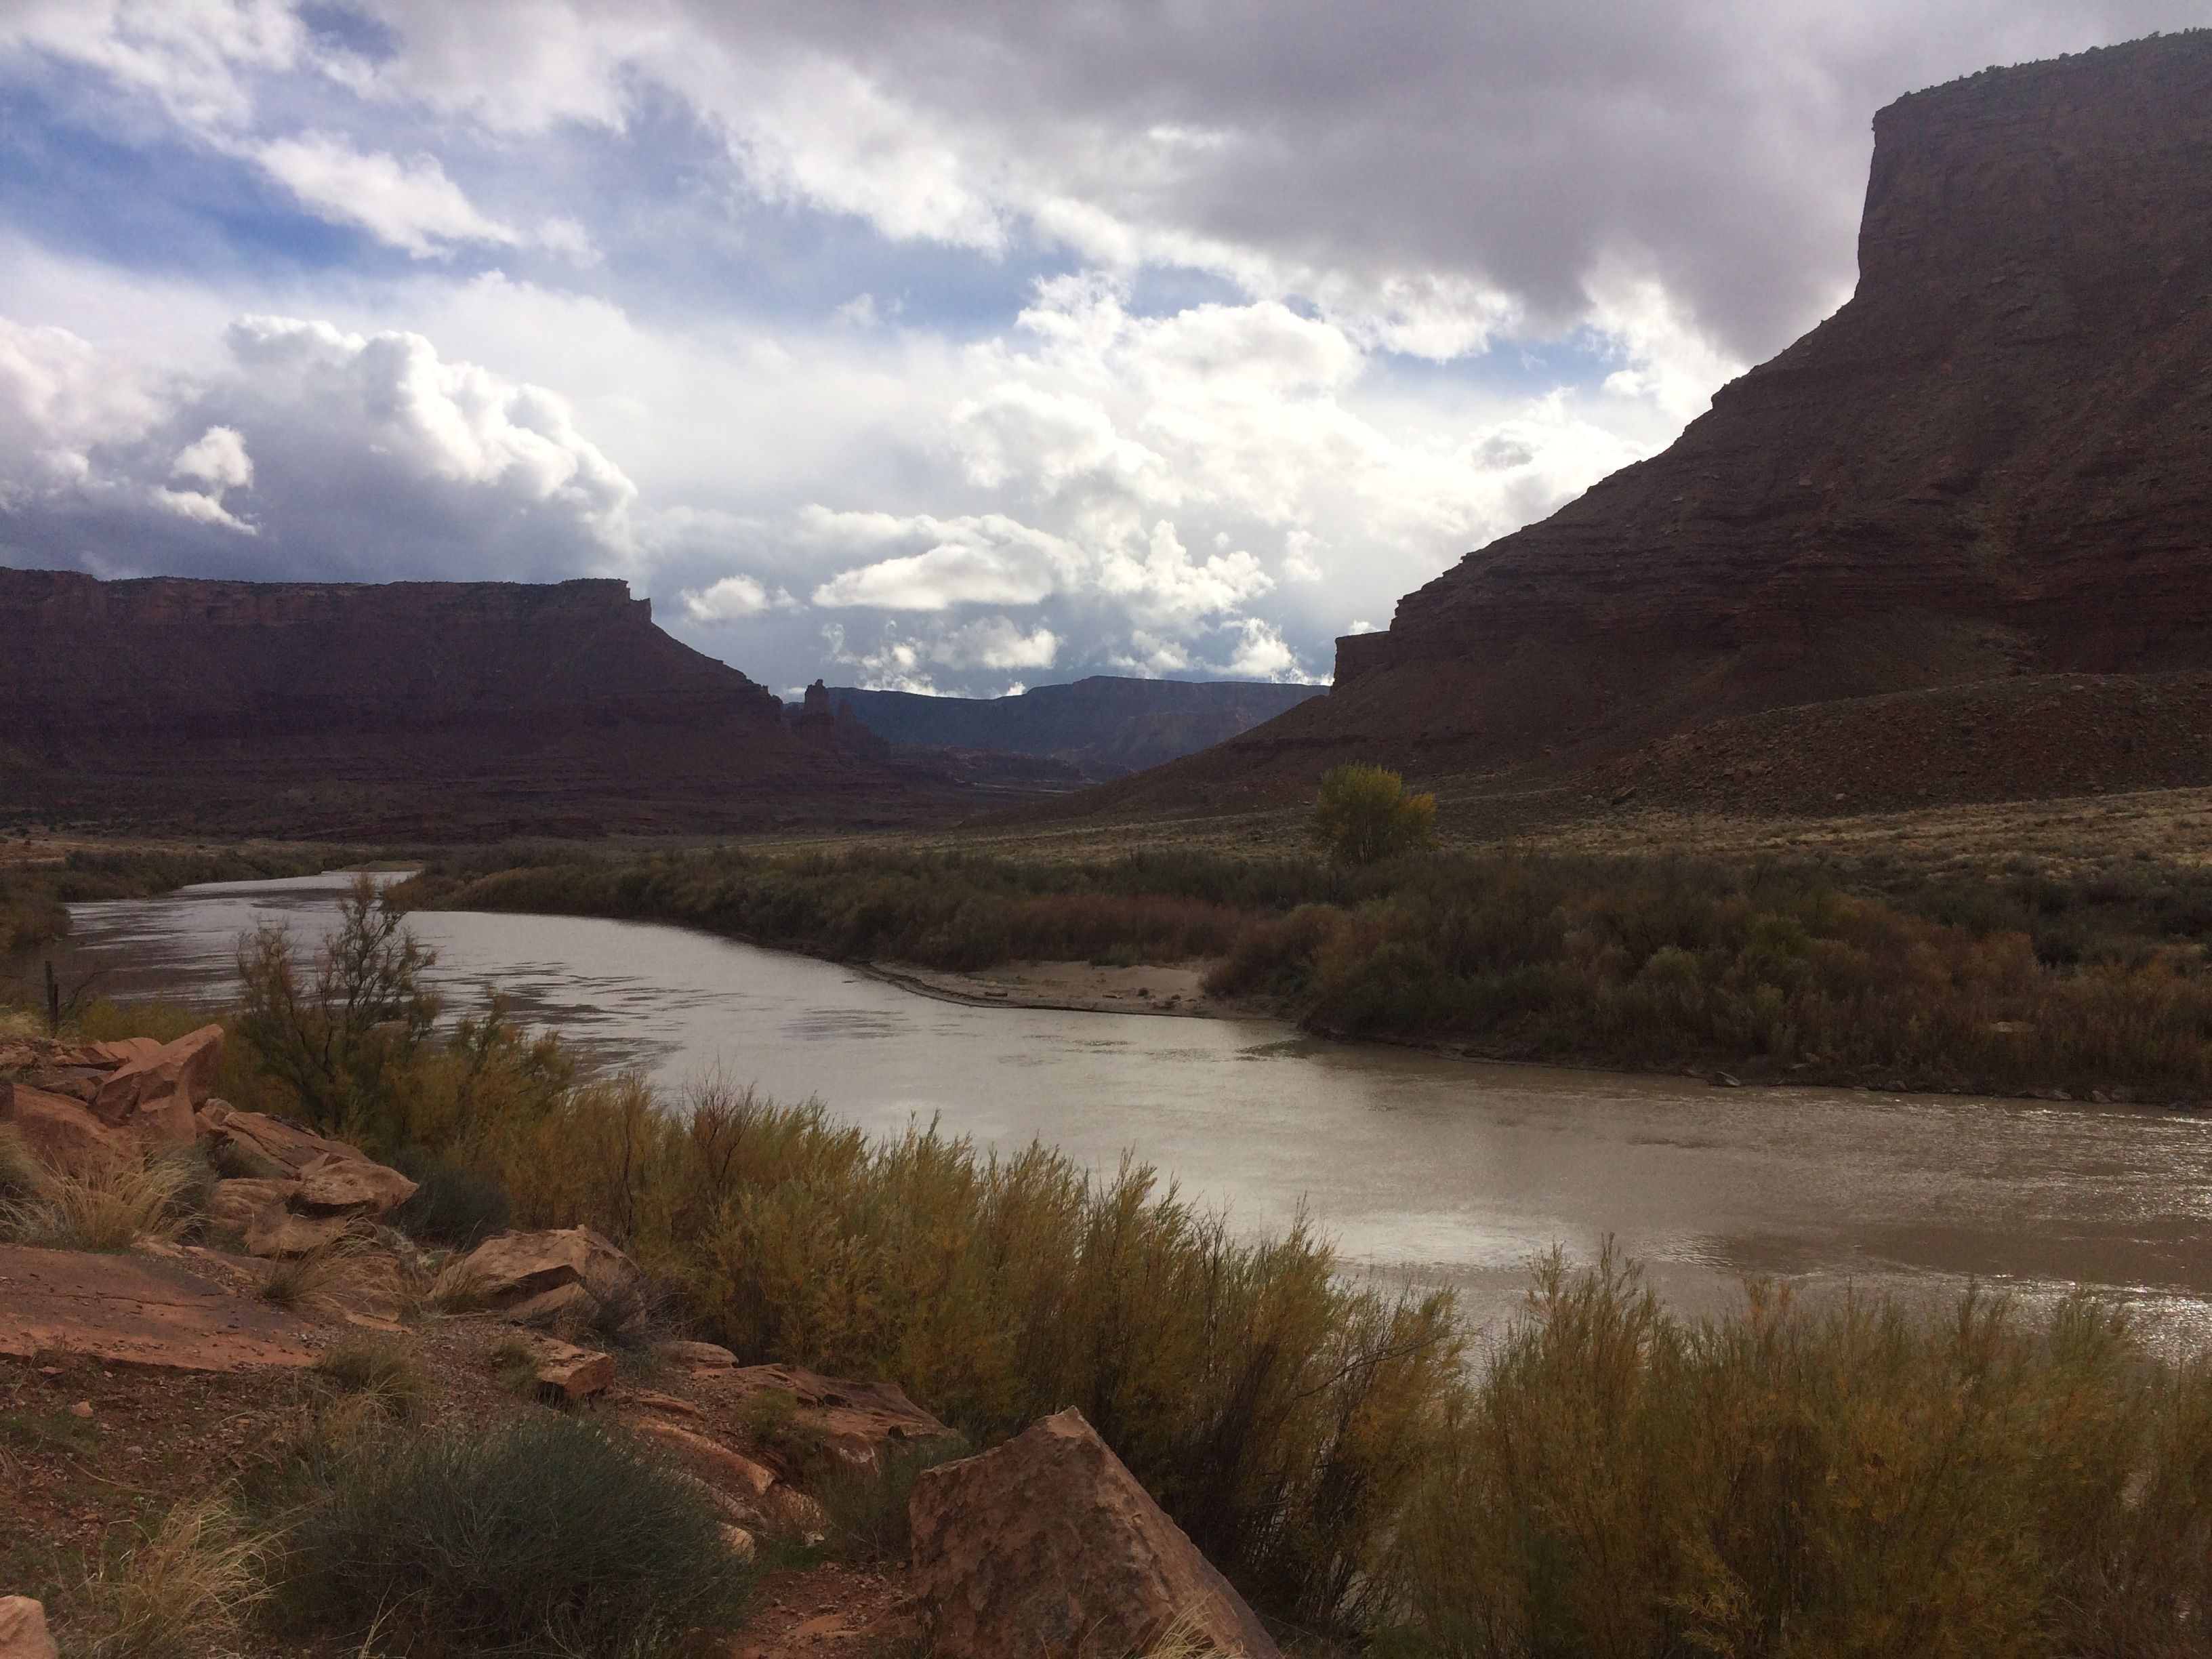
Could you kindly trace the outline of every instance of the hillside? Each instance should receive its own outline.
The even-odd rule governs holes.
[[[1226,740],[1320,694],[1323,688],[1255,682],[1185,682],[1094,676],[1067,684],[1042,686],[998,699],[969,699],[833,687],[830,696],[838,702],[850,701],[863,724],[892,743],[912,746],[988,750],[1061,760],[1093,778],[1110,778],[1163,763]]]
[[[811,742],[788,727],[777,699],[744,675],[665,635],[622,582],[272,584],[162,579],[107,582],[75,573],[0,568],[0,806],[11,819],[222,833],[270,833],[381,839],[904,822],[972,811],[980,791],[961,787],[940,768],[889,765]]]
[[[1422,776],[1558,787],[1600,801],[1624,792],[1792,810],[2012,798],[2212,780],[2212,32],[2198,31],[1977,76],[1904,98],[1878,113],[1854,296],[1832,319],[1722,391],[1667,452],[1614,474],[1547,520],[1489,544],[1401,601],[1388,631],[1340,641],[1333,691],[1222,747],[1060,810],[1267,803],[1297,797],[1340,758],[1383,759]]]

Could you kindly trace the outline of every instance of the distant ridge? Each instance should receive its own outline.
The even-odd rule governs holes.
[[[1832,318],[1721,392],[1666,453],[1617,472],[1547,520],[1488,544],[1401,602],[1388,631],[1340,640],[1331,693],[1204,754],[1041,810],[1048,813],[1273,805],[1301,798],[1328,764],[1357,757],[1484,789],[1695,801],[1796,813],[2212,783],[2212,31],[2198,30],[1981,74],[1903,98],[1878,113],[1855,295]]]
[[[620,580],[516,583],[272,584],[163,578],[106,582],[77,573],[0,568],[0,820],[381,840],[895,823],[962,814],[994,802],[938,767],[891,764],[809,742],[787,726],[777,698],[740,672],[666,635]]]
[[[1097,779],[1115,777],[1179,757],[1231,738],[1322,693],[1323,687],[1240,681],[1192,682],[1097,676],[994,699],[966,699],[853,688],[830,688],[833,704],[849,701],[863,725],[894,744],[921,747],[987,750],[1060,760]]]

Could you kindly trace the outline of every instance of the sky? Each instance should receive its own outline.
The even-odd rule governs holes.
[[[1724,381],[1784,346],[1849,297],[1875,109],[1910,90],[1974,71],[2212,21],[2209,0],[0,0],[0,565],[281,580],[624,579],[673,634],[789,696],[809,679],[977,696],[1102,673],[1325,681],[1337,636],[1387,625],[1398,597],[1672,438]]]

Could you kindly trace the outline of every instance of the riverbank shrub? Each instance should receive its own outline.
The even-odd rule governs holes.
[[[2028,872],[1919,874],[1872,859],[1850,870],[1804,864],[1498,852],[1426,854],[1361,866],[1176,852],[1085,863],[880,849],[774,857],[726,848],[627,860],[581,857],[500,868],[496,858],[435,867],[398,890],[404,903],[585,914],[676,921],[842,958],[902,960],[959,969],[1025,957],[1152,963],[1210,957],[1212,993],[1267,996],[1312,1029],[1340,1035],[1437,1042],[1486,1055],[1845,1083],[2197,1099],[2212,1093],[2212,873],[2135,867],[2063,881]]]
[[[1510,1333],[1462,1399],[1399,1538],[1415,1650],[1450,1659],[1570,1653],[1609,1659],[1832,1653],[1945,1656],[2176,1654],[2200,1650],[2212,1604],[2212,1370],[2153,1360],[2118,1312],[2080,1298],[2039,1322],[1972,1291],[1947,1316],[1911,1315],[1893,1303],[1841,1296],[1808,1309],[1758,1285],[1741,1316],[1692,1322],[1664,1313],[1632,1268],[1609,1257],[1591,1271],[1570,1273],[1556,1257],[1539,1267],[1528,1322]]]
[[[1400,773],[1374,765],[1346,765],[1331,769],[1322,775],[1309,829],[1312,841],[1334,864],[1365,865],[1429,848],[1433,843],[1434,794],[1407,792]]]

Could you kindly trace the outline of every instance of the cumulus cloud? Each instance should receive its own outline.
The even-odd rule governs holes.
[[[790,593],[780,588],[771,593],[759,580],[741,574],[726,576],[702,589],[684,591],[679,596],[685,612],[692,621],[703,624],[724,624],[756,617],[772,611],[791,611],[799,608]]]
[[[635,486],[573,425],[565,401],[540,387],[511,382],[477,365],[444,361],[425,337],[399,331],[359,336],[320,321],[257,315],[232,325],[228,367],[202,379],[168,376],[104,386],[102,350],[66,331],[0,323],[0,540],[11,556],[77,562],[88,545],[99,569],[160,568],[252,574],[488,574],[548,576],[620,567],[634,552],[628,514]],[[225,500],[250,490],[251,519]]]

